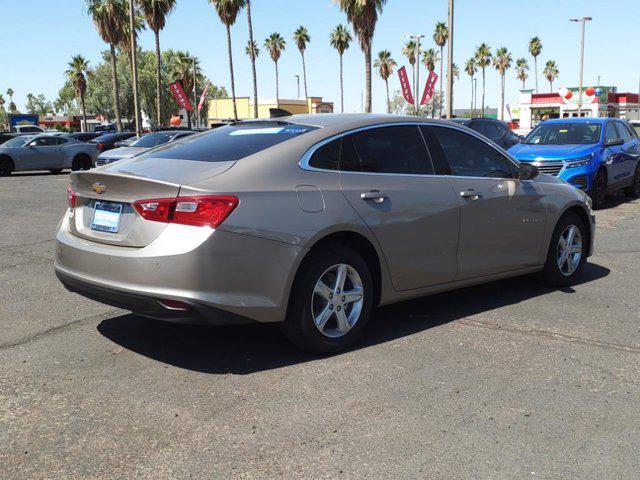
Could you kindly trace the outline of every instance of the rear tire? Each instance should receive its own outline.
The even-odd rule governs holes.
[[[303,262],[295,278],[284,324],[285,335],[299,347],[310,352],[322,354],[336,353],[345,350],[360,338],[370,318],[374,305],[374,281],[369,267],[363,258],[351,248],[338,244],[329,244],[322,248],[322,252],[311,253]]]
[[[567,286],[573,283],[582,272],[588,252],[586,248],[589,240],[586,228],[582,220],[576,213],[568,212],[560,218],[553,232],[544,269],[540,272],[539,277],[543,283],[553,286]]]
[[[84,154],[80,154],[75,157],[72,163],[72,171],[84,170],[88,170],[92,168],[92,162],[90,157]]]
[[[592,200],[593,206],[594,209],[598,209],[603,207],[606,201],[607,181],[607,175],[602,169],[597,172],[591,190],[589,194]]]
[[[632,184],[624,189],[624,192],[627,197],[635,198],[640,196],[640,162],[638,162],[635,171],[633,179]]]
[[[61,173],[63,169],[59,169],[59,168],[57,169],[51,169],[49,170],[51,174],[52,174],[56,175]]]
[[[15,167],[13,161],[8,157],[0,157],[0,176],[7,176],[14,172]]]

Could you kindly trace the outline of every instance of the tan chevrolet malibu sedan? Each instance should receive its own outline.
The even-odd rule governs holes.
[[[68,194],[69,207],[61,221],[56,238],[55,271],[65,287],[84,296],[154,318],[187,323],[281,322],[288,337],[304,349],[324,353],[342,351],[362,336],[375,307],[434,293],[534,272],[552,285],[568,285],[579,275],[593,247],[595,221],[588,196],[555,177],[538,173],[534,166],[518,163],[505,151],[466,127],[449,122],[396,116],[325,114],[239,122],[187,138],[113,164],[72,174]]]

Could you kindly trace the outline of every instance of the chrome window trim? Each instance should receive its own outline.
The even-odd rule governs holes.
[[[461,128],[457,125],[452,125],[447,123],[431,122],[387,122],[379,124],[369,125],[348,130],[327,138],[311,146],[302,156],[298,163],[299,167],[303,170],[328,173],[371,175],[386,176],[431,177],[474,178],[479,178],[507,180],[510,178],[492,177],[480,177],[448,175],[442,175],[435,173],[435,170],[428,145],[421,130],[419,129],[420,134],[423,139],[434,173],[432,174],[409,174],[395,173],[361,172],[344,171],[337,169],[324,169],[310,166],[309,162],[313,154],[321,147],[333,141],[348,135],[372,129],[396,126],[431,126],[449,128],[471,135],[478,139],[502,155],[511,162],[516,170],[519,168],[519,162],[512,157],[509,153],[480,134],[467,127]],[[517,179],[514,176],[510,179]]]

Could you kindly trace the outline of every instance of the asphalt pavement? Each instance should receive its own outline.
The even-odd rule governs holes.
[[[616,196],[597,215],[596,251],[578,285],[560,290],[544,288],[527,276],[433,296],[379,309],[364,343],[348,353],[322,359],[298,351],[283,338],[277,325],[218,327],[178,326],[146,319],[68,293],[57,280],[52,268],[53,235],[66,206],[67,174],[15,174],[0,180],[0,479],[524,479],[639,479],[640,475],[640,203]]]

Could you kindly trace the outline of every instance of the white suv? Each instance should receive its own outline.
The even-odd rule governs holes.
[[[44,131],[41,127],[31,124],[27,124],[29,125],[17,125],[14,127],[17,134],[36,134],[43,133]]]

